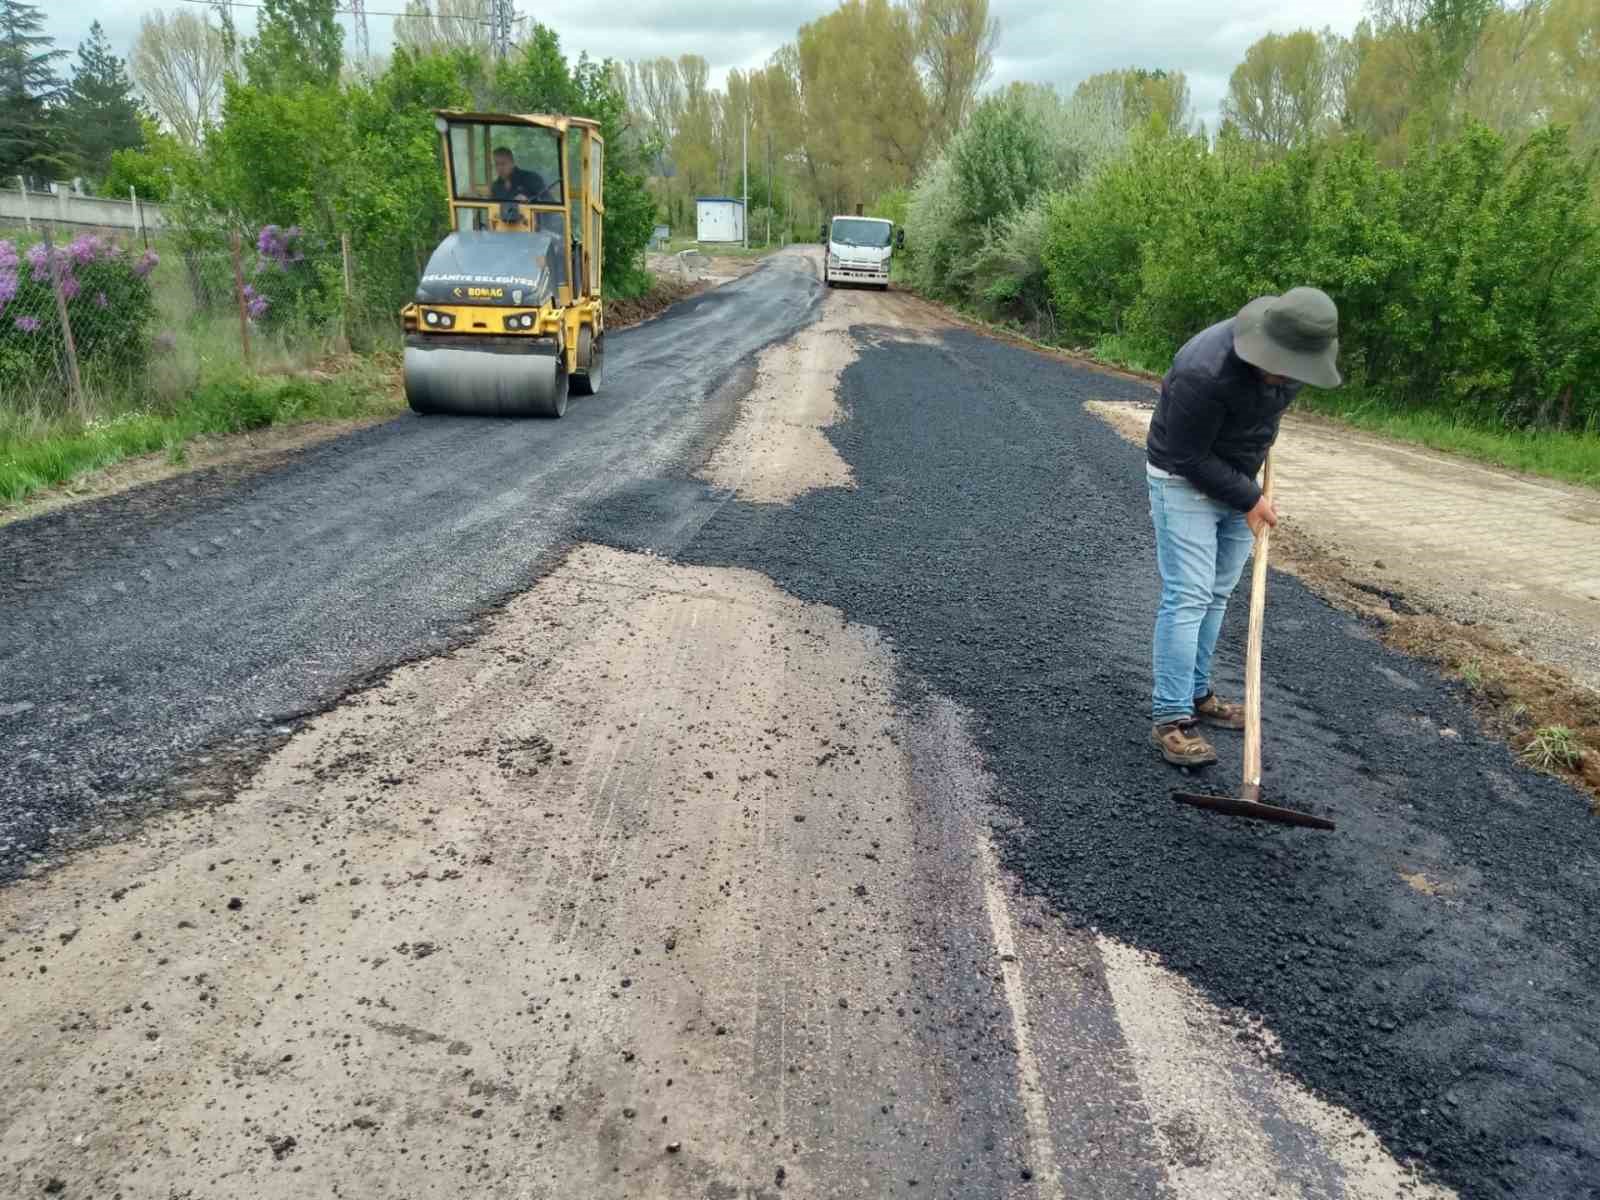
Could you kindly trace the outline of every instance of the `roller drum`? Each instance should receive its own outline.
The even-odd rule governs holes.
[[[409,406],[418,413],[515,417],[560,417],[566,412],[569,380],[559,355],[497,353],[479,349],[407,345],[404,355],[404,386]]]

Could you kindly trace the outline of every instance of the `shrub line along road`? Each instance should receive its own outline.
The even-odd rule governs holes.
[[[1139,453],[1082,407],[1148,390],[944,325],[907,297],[822,292],[809,256],[789,253],[612,341],[608,393],[553,423],[403,419],[316,447],[259,476],[200,473],[0,528],[0,856],[0,1024],[10,1086],[0,1101],[0,1193],[144,1196],[1372,1196],[1593,1197],[1600,1174],[1596,833],[1581,798],[1482,737],[1451,688],[1285,577],[1275,576],[1268,613],[1267,792],[1336,817],[1335,836],[1256,828],[1173,808],[1144,736],[1149,621],[1155,585]],[[1236,687],[1242,632],[1234,615],[1222,671]]]

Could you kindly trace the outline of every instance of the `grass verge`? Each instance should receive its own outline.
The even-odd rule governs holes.
[[[400,411],[404,402],[395,385],[393,356],[354,358],[338,363],[339,370],[283,376],[223,375],[203,383],[164,403],[142,406],[131,401],[85,421],[68,412],[36,405],[0,405],[0,508],[17,505],[36,494],[135,456],[164,451],[172,461],[181,461],[186,443],[202,435],[235,433],[307,421],[356,419]]]
[[[1373,401],[1347,397],[1337,392],[1307,392],[1301,393],[1300,406],[1359,429],[1399,441],[1416,444],[1504,468],[1600,489],[1600,434],[1592,432],[1569,432],[1498,429],[1462,423],[1444,414],[1393,409]]]

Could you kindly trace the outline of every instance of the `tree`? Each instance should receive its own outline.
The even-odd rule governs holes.
[[[172,133],[190,148],[199,148],[207,129],[217,118],[229,58],[222,33],[202,17],[185,10],[168,15],[159,11],[143,17],[131,60],[132,73],[144,97]]]
[[[395,19],[394,30],[397,45],[419,55],[466,49],[488,55],[492,40],[491,0],[407,0],[405,15]],[[514,23],[513,38],[520,43],[526,34],[526,19],[519,16]]]
[[[575,113],[578,99],[577,90],[555,30],[535,22],[528,36],[519,47],[519,52],[500,65],[494,76],[495,100],[499,111],[562,113]]]
[[[253,86],[286,91],[302,85],[329,86],[337,82],[342,61],[343,30],[336,20],[336,0],[262,0],[257,35],[246,45],[242,56],[246,77]]]
[[[620,82],[625,90],[630,111],[647,126],[653,139],[663,147],[671,143],[684,107],[684,87],[675,61],[665,56],[657,59],[626,63],[621,71]]]
[[[80,44],[79,57],[67,95],[63,116],[70,143],[80,165],[92,178],[99,179],[107,172],[113,152],[141,145],[145,137],[140,122],[141,112],[123,61],[112,53],[99,21],[92,23],[88,40]]]
[[[915,0],[915,18],[919,58],[927,78],[932,139],[940,145],[965,122],[977,94],[991,74],[993,52],[999,37],[999,23],[989,15],[988,0]]]
[[[110,155],[105,175],[100,181],[101,190],[108,195],[123,196],[132,187],[142,200],[157,202],[168,201],[187,180],[197,161],[195,151],[172,134],[162,129],[153,118],[144,115],[140,119],[142,137],[139,145],[114,150]]]
[[[1244,134],[1276,150],[1285,150],[1326,132],[1334,114],[1333,93],[1335,78],[1326,40],[1309,31],[1303,30],[1286,35],[1268,34],[1249,47],[1244,61],[1233,71],[1222,107],[1222,117],[1233,122]]]
[[[1497,0],[1370,0],[1371,23],[1357,33],[1365,39],[1350,107],[1353,126],[1378,143],[1382,157],[1391,164],[1404,161],[1411,147],[1436,144],[1449,138],[1467,114],[1475,61],[1498,5]]]
[[[38,8],[12,0],[0,0],[0,172],[8,178],[22,171],[54,171],[64,166],[48,107],[62,97],[65,89],[54,64],[67,53],[53,48],[53,39],[40,33],[42,22]]]
[[[1160,69],[1128,68],[1099,73],[1081,82],[1074,91],[1074,98],[1092,110],[1116,114],[1123,131],[1154,129],[1162,134],[1175,135],[1188,132],[1192,118],[1190,92],[1185,74],[1181,71]]]
[[[800,28],[790,62],[795,73],[800,106],[801,149],[815,197],[823,208],[841,211],[855,199],[864,200],[911,181],[921,163],[929,132],[928,98],[916,67],[917,35],[910,10],[881,0],[846,0],[836,10]]]
[[[1551,0],[1531,60],[1543,70],[1544,96],[1553,120],[1572,125],[1574,144],[1587,150],[1600,146],[1600,16],[1591,0]]]

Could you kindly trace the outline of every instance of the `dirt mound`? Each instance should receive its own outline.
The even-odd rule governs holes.
[[[618,330],[639,324],[658,315],[673,304],[701,292],[711,285],[709,281],[687,279],[658,275],[647,293],[640,297],[628,299],[606,299],[605,304],[605,321],[607,330]]]

